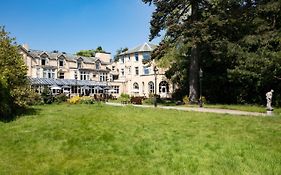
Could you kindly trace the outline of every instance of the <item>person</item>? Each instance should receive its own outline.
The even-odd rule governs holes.
[[[272,98],[274,90],[272,90],[266,93],[267,105],[267,110],[273,110],[272,105],[271,107],[272,99]]]

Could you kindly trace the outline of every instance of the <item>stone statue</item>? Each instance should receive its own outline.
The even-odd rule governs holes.
[[[273,92],[275,91],[272,90],[266,93],[267,105],[267,110],[272,111],[273,109],[271,105],[272,101]]]

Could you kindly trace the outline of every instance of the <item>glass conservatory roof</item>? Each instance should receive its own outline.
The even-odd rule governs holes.
[[[31,85],[48,85],[53,86],[51,85],[64,86],[106,86],[106,84],[105,82],[101,82],[89,80],[84,80],[66,79],[60,79],[42,78],[34,78],[28,77],[28,78],[31,83]]]

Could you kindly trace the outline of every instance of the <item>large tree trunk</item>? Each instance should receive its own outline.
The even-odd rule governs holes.
[[[198,101],[198,88],[199,64],[199,59],[198,46],[196,45],[195,44],[191,50],[190,66],[189,69],[189,97],[190,103],[197,103]]]
[[[190,103],[197,103],[198,101],[198,87],[199,69],[199,47],[197,43],[196,43],[192,46],[191,53],[190,63],[189,74],[189,97]],[[192,0],[191,3],[192,22],[195,23],[197,22],[198,18],[198,9],[199,7],[198,0]]]

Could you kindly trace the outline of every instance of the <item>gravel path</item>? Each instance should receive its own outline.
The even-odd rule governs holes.
[[[157,106],[157,108],[166,109],[180,110],[185,111],[194,111],[199,112],[214,113],[225,114],[238,115],[255,116],[269,116],[265,113],[253,112],[240,111],[236,110],[220,109],[206,108],[186,107],[168,106]],[[150,105],[132,105],[136,107],[149,108],[154,108],[154,106]],[[115,106],[125,106],[125,105],[118,103],[112,103],[108,102],[105,104]]]

